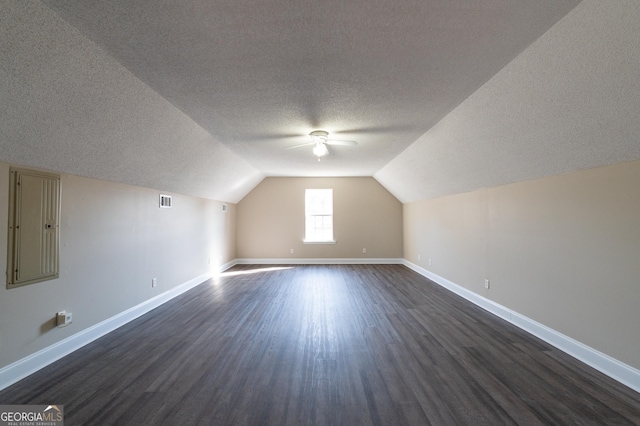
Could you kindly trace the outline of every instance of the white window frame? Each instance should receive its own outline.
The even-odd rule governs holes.
[[[329,188],[327,189],[305,189],[305,237],[303,241],[306,244],[335,244],[334,235],[333,218],[333,189]]]

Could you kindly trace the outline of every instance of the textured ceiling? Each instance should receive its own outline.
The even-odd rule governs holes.
[[[582,3],[560,23],[552,28],[531,46],[402,153],[373,176],[404,202],[414,201],[605,165],[640,159],[640,2],[635,0],[608,2],[596,0]]]
[[[251,190],[264,176],[373,176],[404,202],[640,157],[630,116],[638,113],[637,86],[639,2],[631,0],[604,3],[598,0],[488,0],[480,2],[427,0],[227,1],[194,0],[172,1],[82,0],[4,1],[0,4],[0,95],[6,114],[0,115],[0,160],[234,202]],[[330,155],[318,163],[309,147],[289,150],[283,148],[309,141],[306,135],[313,129],[326,129],[334,138],[356,140],[359,145],[330,147]],[[606,114],[602,115],[598,101],[605,100]]]
[[[574,0],[534,1],[494,0],[481,2],[428,0],[326,0],[217,1],[205,0],[132,2],[128,0],[44,0],[48,6],[101,47],[127,69],[263,174],[284,176],[331,175],[373,175],[515,57],[578,3]],[[357,140],[358,147],[332,147],[330,156],[318,164],[309,149],[287,150],[283,148],[308,141],[308,133],[316,128],[330,131],[335,138]]]

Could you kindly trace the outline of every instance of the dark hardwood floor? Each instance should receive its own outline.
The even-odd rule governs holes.
[[[1,392],[0,404],[64,404],[66,425],[283,425],[287,424],[318,425],[587,425],[640,424],[640,395],[550,346],[434,284],[406,267],[395,265],[330,265],[322,266],[236,266],[219,279],[205,283]]]

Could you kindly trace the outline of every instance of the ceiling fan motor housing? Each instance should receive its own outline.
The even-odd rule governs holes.
[[[321,130],[311,131],[310,135],[314,141],[326,142],[328,138],[328,134],[330,134],[326,131]]]

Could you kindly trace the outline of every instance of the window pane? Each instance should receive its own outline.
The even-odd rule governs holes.
[[[306,240],[311,241],[329,241],[333,240],[333,220],[332,216],[307,216],[306,221]]]
[[[307,189],[305,193],[305,215],[331,215],[333,212],[333,208],[332,189]]]

